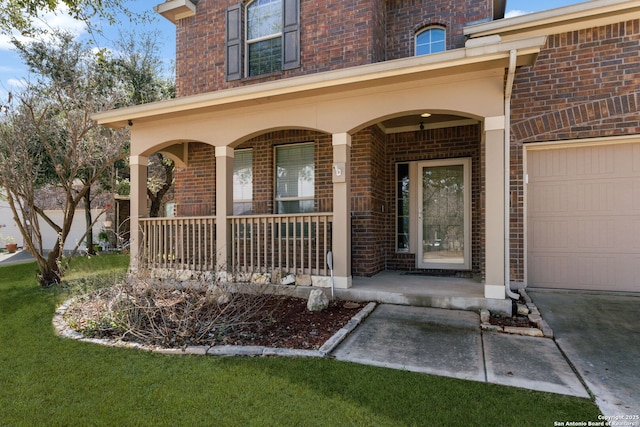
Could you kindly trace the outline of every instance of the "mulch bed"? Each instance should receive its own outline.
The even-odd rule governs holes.
[[[265,313],[272,312],[259,323],[251,324],[225,337],[220,344],[229,345],[244,345],[263,346],[273,348],[284,348],[317,350],[332,336],[348,322],[366,303],[349,304],[345,301],[332,300],[328,308],[319,312],[311,312],[306,309],[307,300],[293,297],[285,297],[279,300],[275,299],[264,308]],[[345,308],[349,307],[354,304],[355,308]]]
[[[367,304],[338,300],[330,301],[328,309],[316,312],[307,311],[307,299],[272,295],[254,305],[248,302],[253,297],[236,299],[236,308],[228,312],[231,316],[216,317],[219,312],[204,296],[196,291],[171,291],[156,289],[156,298],[139,302],[138,309],[132,309],[132,305],[128,305],[127,313],[151,313],[150,317],[135,317],[136,333],[113,323],[105,310],[105,306],[117,306],[118,301],[124,303],[131,300],[121,295],[114,297],[112,293],[107,293],[100,298],[96,296],[79,301],[68,310],[66,321],[85,336],[93,338],[116,339],[148,345],[156,345],[174,348],[190,345],[230,345],[311,350],[317,350]],[[194,333],[194,321],[200,325],[198,333]],[[212,328],[210,333],[201,333],[208,328]],[[184,324],[192,326],[184,330]],[[237,315],[244,312],[247,317]],[[151,318],[154,327],[149,326]]]
[[[489,322],[491,325],[517,327],[531,328],[535,328],[538,326],[527,318],[529,317],[521,316],[504,316],[493,313],[491,314]]]

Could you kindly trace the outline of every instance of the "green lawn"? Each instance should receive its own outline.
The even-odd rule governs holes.
[[[596,420],[599,412],[596,406],[589,400],[473,382],[339,362],[330,359],[258,358],[159,355],[135,350],[111,348],[55,337],[51,322],[54,310],[66,295],[59,290],[40,290],[35,279],[35,263],[0,267],[0,426],[82,426],[97,425],[120,426],[360,426],[409,425],[433,426],[448,425],[473,426],[553,426],[554,421],[579,421]],[[86,276],[103,277],[124,271],[127,261],[125,256],[112,255],[74,261],[68,277],[76,281]]]

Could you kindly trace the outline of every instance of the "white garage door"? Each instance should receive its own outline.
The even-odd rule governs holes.
[[[640,143],[625,144],[527,150],[527,170],[528,176],[527,197],[528,233],[527,240],[528,286],[593,290],[640,291]]]

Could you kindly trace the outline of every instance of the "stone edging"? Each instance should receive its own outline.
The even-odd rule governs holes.
[[[498,325],[493,325],[489,323],[489,318],[490,314],[488,310],[481,310],[481,329],[483,330],[500,332],[514,334],[550,338],[554,338],[553,331],[542,317],[537,307],[533,302],[524,289],[519,289],[519,292],[525,301],[525,305],[521,307],[528,312],[528,316],[529,320],[537,325],[537,328],[516,327],[508,326],[503,327]]]
[[[57,334],[62,337],[105,346],[139,349],[161,354],[177,354],[231,356],[276,356],[299,357],[325,357],[333,351],[376,307],[376,302],[370,302],[355,315],[351,319],[344,327],[339,330],[317,350],[310,350],[279,348],[273,348],[261,346],[236,346],[232,345],[212,346],[187,346],[183,348],[168,348],[157,346],[152,346],[112,339],[87,338],[71,328],[64,319],[64,315],[77,298],[73,297],[64,303],[55,311],[52,323]]]

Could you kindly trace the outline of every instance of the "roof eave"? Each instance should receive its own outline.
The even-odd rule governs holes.
[[[100,124],[114,128],[120,128],[140,120],[145,121],[171,116],[186,115],[207,109],[239,106],[247,102],[255,103],[287,96],[301,97],[313,91],[333,92],[358,85],[367,84],[375,85],[400,79],[428,77],[430,73],[437,76],[444,71],[451,75],[468,72],[484,67],[488,69],[507,66],[510,50],[517,50],[520,65],[532,63],[546,41],[546,36],[539,36],[489,44],[483,44],[436,54],[402,59],[296,77],[258,84],[223,90],[97,113],[91,117]]]
[[[604,24],[611,20],[620,22],[630,19],[640,19],[640,0],[593,0],[572,5],[514,17],[472,25],[464,28],[464,35],[470,38],[482,37],[497,34],[503,37],[518,37],[529,36],[542,33],[549,34],[564,32],[574,29],[587,28],[591,26]]]

